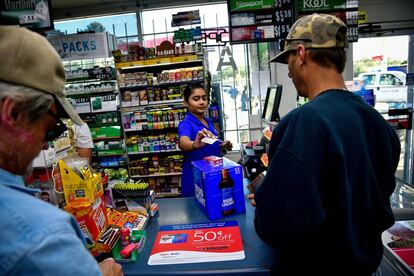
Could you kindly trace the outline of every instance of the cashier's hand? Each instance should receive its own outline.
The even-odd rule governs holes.
[[[204,128],[202,130],[198,131],[197,135],[194,142],[194,147],[197,148],[197,149],[202,147],[205,146],[205,143],[201,141],[204,137],[215,138],[217,138],[213,133],[208,130]]]
[[[246,198],[250,199],[250,201],[251,205],[255,207],[256,205],[255,199],[254,198],[254,194],[250,194],[246,196],[248,197]]]
[[[120,264],[116,263],[114,259],[112,258],[108,258],[99,263],[100,269],[102,273],[103,276],[122,276],[123,274],[122,267]]]

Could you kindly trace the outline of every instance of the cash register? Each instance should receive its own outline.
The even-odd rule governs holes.
[[[250,188],[254,189],[254,183],[262,180],[269,162],[267,155],[273,129],[280,120],[279,109],[282,92],[282,85],[270,85],[267,90],[262,116],[262,120],[265,127],[261,139],[257,142],[250,142],[244,145],[241,150],[241,154],[242,156],[238,163],[242,165],[245,171],[246,178],[253,181],[249,187]]]

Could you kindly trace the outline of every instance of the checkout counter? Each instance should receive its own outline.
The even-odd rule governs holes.
[[[234,220],[238,222],[245,253],[245,259],[241,260],[199,263],[164,265],[148,265],[148,260],[158,232],[161,226],[166,225],[197,223],[209,222],[209,220],[196,204],[194,197],[185,197],[181,198],[172,198],[158,199],[159,211],[151,220],[146,228],[147,234],[147,240],[143,250],[136,263],[122,263],[123,269],[125,275],[149,275],[153,276],[166,275],[270,275],[276,261],[276,257],[272,249],[260,240],[255,231],[253,223],[254,217],[254,207],[251,206],[250,201],[246,199],[246,214],[234,215],[219,221],[230,221]],[[384,254],[382,262],[376,276],[389,276],[414,275],[414,270],[397,254],[386,244],[390,241],[390,234],[385,231],[383,235],[384,247]],[[391,199],[396,221],[414,220],[414,189],[408,186],[402,182],[398,180],[396,189]]]
[[[125,275],[149,275],[153,276],[160,275],[258,275],[270,275],[275,258],[272,249],[260,240],[255,231],[253,222],[254,220],[254,207],[252,207],[249,200],[245,199],[246,213],[244,214],[233,215],[220,221],[237,221],[239,226],[245,254],[245,258],[241,260],[213,262],[184,264],[162,265],[148,265],[148,260],[158,232],[161,226],[166,225],[198,223],[210,222],[207,217],[195,203],[195,198],[191,197],[185,197],[181,198],[174,198],[156,199],[159,206],[159,212],[150,221],[146,228],[147,234],[147,240],[142,252],[139,257],[137,262],[133,263],[120,263],[122,264]]]
[[[394,241],[391,232],[385,231],[382,236],[384,247],[384,253],[383,258],[378,276],[382,275],[386,276],[409,275],[414,275],[414,247],[410,247],[394,250],[388,244]],[[402,181],[397,179],[397,186],[391,198],[391,204],[395,217],[396,223],[409,224],[414,225],[414,189]],[[414,230],[413,232],[413,238],[414,236]]]

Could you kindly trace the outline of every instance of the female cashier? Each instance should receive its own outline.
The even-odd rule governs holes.
[[[213,122],[204,116],[208,105],[207,95],[202,85],[194,85],[192,86],[187,86],[184,92],[184,104],[188,106],[188,111],[186,117],[180,123],[178,127],[178,131],[180,148],[184,151],[184,156],[182,176],[181,186],[182,188],[181,196],[194,196],[194,181],[191,161],[202,160],[204,157],[213,155],[220,156],[221,146],[225,145],[231,149],[231,143],[229,142],[224,143],[219,140],[212,144],[208,144],[201,141],[204,137],[218,138],[217,132],[214,128]]]

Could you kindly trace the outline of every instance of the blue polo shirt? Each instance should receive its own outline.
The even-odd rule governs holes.
[[[75,219],[69,214],[33,196],[38,190],[26,188],[21,177],[0,169],[0,239],[2,243],[0,247],[0,275],[102,275],[97,263],[85,247],[84,237]]]
[[[182,175],[181,186],[181,192],[182,196],[194,196],[194,182],[193,171],[191,162],[203,159],[204,157],[213,155],[218,156],[220,155],[220,142],[216,142],[211,145],[207,144],[199,149],[184,152],[184,158]],[[190,140],[194,141],[199,131],[205,128],[218,137],[218,134],[214,127],[213,122],[207,118],[203,118],[208,122],[208,127],[201,123],[199,119],[189,112],[187,114],[183,121],[179,123],[178,130],[179,139],[183,136],[187,136]]]

